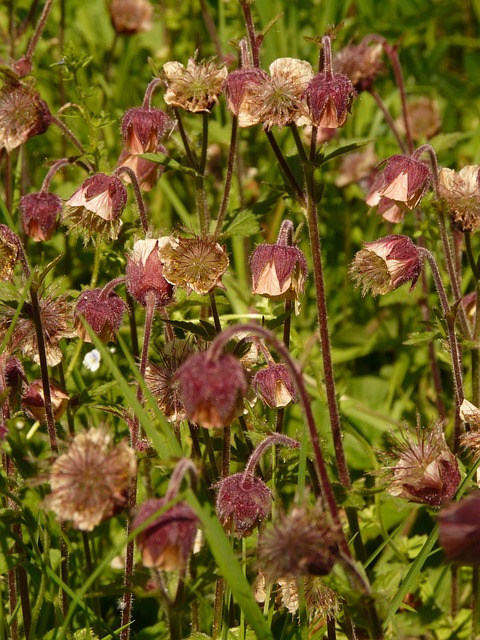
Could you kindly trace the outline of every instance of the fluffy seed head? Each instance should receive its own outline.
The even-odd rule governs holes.
[[[152,27],[153,5],[147,0],[112,0],[110,7],[110,15],[113,28],[118,34],[131,35],[141,32],[150,31]]]
[[[47,105],[40,97],[37,91],[27,85],[7,80],[0,90],[0,149],[5,148],[8,153],[23,144],[32,137],[44,133],[50,125],[51,115]]]
[[[17,235],[4,224],[0,224],[0,281],[11,281],[11,277],[13,273],[15,265],[19,256],[19,243],[20,241]]]
[[[74,325],[77,335],[83,340],[88,343],[92,342],[91,338],[80,319],[82,315],[103,343],[111,341],[115,341],[115,333],[121,326],[124,314],[126,310],[126,306],[122,299],[112,290],[106,293],[100,288],[83,291],[78,298],[74,313]]]
[[[377,76],[385,69],[381,59],[383,48],[380,43],[369,44],[364,38],[358,45],[348,45],[338,52],[334,57],[333,66],[335,72],[347,76],[351,81],[354,87],[358,92],[367,90],[371,88]]]
[[[178,107],[191,112],[209,112],[218,101],[218,97],[222,91],[223,83],[228,73],[226,66],[218,65],[213,59],[196,62],[195,58],[190,58],[186,67],[178,61],[170,61],[163,65],[163,70],[167,86],[167,90],[164,95],[164,99],[167,105]]]
[[[458,173],[453,170],[446,168],[440,169],[438,177],[439,181],[439,195],[445,200],[448,205],[452,223],[457,229],[463,232],[469,232],[474,230],[480,226],[480,174],[478,165],[470,165],[462,168]]]

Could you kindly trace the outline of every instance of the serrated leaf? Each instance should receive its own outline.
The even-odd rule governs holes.
[[[257,234],[260,230],[260,226],[257,221],[256,217],[252,210],[248,209],[243,210],[236,210],[235,215],[229,216],[222,230],[222,235],[228,237],[238,236],[247,237]]]

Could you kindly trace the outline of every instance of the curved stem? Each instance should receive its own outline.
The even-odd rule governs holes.
[[[150,230],[147,218],[145,204],[141,192],[136,174],[130,167],[124,166],[116,168],[112,175],[118,176],[125,172],[128,175],[132,185],[136,202],[139,215],[144,233],[147,235]]]
[[[41,192],[45,192],[48,191],[52,178],[59,169],[68,164],[71,164],[71,160],[68,158],[63,158],[58,160],[51,166],[44,179],[41,188]]]
[[[382,99],[375,89],[372,87],[368,89],[368,90],[381,110],[388,125],[395,137],[398,143],[401,150],[404,154],[408,154],[409,150],[406,144],[402,139],[400,135],[393,119],[387,107]]]
[[[260,458],[268,448],[275,445],[279,445],[291,448],[300,448],[300,443],[297,441],[287,436],[276,433],[268,436],[256,447],[247,464],[244,472],[245,476],[250,475],[254,475],[254,470]]]
[[[160,78],[154,78],[149,84],[145,92],[142,106],[144,108],[151,109],[151,104],[152,96],[154,91],[158,86],[162,86],[164,84]]]
[[[32,38],[28,46],[25,56],[28,61],[31,62],[37,45],[39,40],[41,36],[50,12],[53,0],[46,0],[43,10],[36,28]]]
[[[69,128],[56,116],[52,116],[52,122],[61,130],[63,134],[67,136],[76,147],[78,148],[82,155],[86,155],[86,151],[82,144]],[[92,164],[86,162],[89,169],[93,174],[95,170]]]

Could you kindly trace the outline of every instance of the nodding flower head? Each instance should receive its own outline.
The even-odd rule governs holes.
[[[153,294],[155,298],[156,307],[162,307],[171,302],[173,295],[173,287],[171,283],[167,282],[163,274],[163,264],[159,254],[159,247],[169,238],[162,238],[160,239],[154,239],[140,240],[135,243],[131,252],[127,257],[127,265],[126,269],[127,287],[133,298],[142,306],[146,306],[147,302],[147,297],[149,293]]]
[[[32,381],[22,396],[22,409],[30,416],[39,421],[46,421],[45,398],[44,389],[42,379]],[[56,421],[60,420],[68,405],[69,397],[56,382],[51,380],[49,384],[51,401],[53,414]]]
[[[381,43],[376,43],[370,44],[366,38],[357,45],[347,45],[336,54],[333,61],[333,67],[335,71],[348,77],[351,81],[356,91],[364,91],[371,88],[377,76],[385,69],[381,59],[383,51],[383,47]]]
[[[112,0],[110,7],[110,14],[112,25],[117,34],[128,35],[132,35],[141,32],[150,31],[152,27],[153,6],[149,0]]]
[[[402,235],[391,235],[369,243],[364,243],[364,248],[356,254],[349,268],[350,277],[354,280],[357,286],[362,286],[362,295],[366,294],[369,289],[374,296],[387,293],[396,289],[406,282],[411,282],[410,291],[415,285],[421,272],[422,262],[421,254],[411,239]]]
[[[224,527],[228,530],[233,530],[239,538],[249,536],[258,525],[270,515],[272,504],[272,496],[271,492],[263,481],[252,474],[240,472],[222,479],[213,486],[217,489],[216,508],[217,516]]]
[[[208,352],[199,352],[189,357],[180,368],[176,375],[188,419],[192,422],[206,428],[219,428],[230,425],[236,417],[242,414],[244,406],[244,399],[248,390],[248,386],[244,368],[234,356],[229,354],[222,354],[216,358],[211,358]]]
[[[125,150],[133,154],[154,153],[158,151],[161,142],[172,125],[169,116],[163,111],[157,108],[135,107],[126,111],[122,118],[121,131]]]
[[[143,565],[147,567],[156,567],[168,571],[185,568],[193,548],[199,523],[197,516],[185,502],[178,502],[161,513],[150,522],[137,536],[137,542],[141,555]],[[133,523],[133,529],[139,528],[148,519],[168,504],[165,498],[159,499],[150,499],[140,505]]]
[[[124,314],[126,310],[126,306],[122,299],[112,290],[106,292],[101,288],[97,288],[84,291],[78,297],[74,313],[75,322],[74,325],[78,336],[86,342],[92,342],[88,332],[80,320],[82,315],[102,342],[106,343],[115,339],[115,333],[121,326]]]
[[[86,241],[96,234],[113,240],[117,238],[122,223],[120,219],[127,201],[127,192],[121,180],[117,177],[100,173],[87,178],[80,188],[67,200],[63,214],[62,219],[71,229],[75,234],[83,234]]]
[[[480,511],[480,491],[476,490],[465,498],[448,506],[440,511],[438,515],[439,527],[439,538],[440,544],[443,548],[448,559],[460,564],[478,566],[480,562],[480,523],[478,515]]]
[[[314,76],[303,93],[303,97],[308,105],[309,118],[312,124],[317,127],[337,128],[342,127],[345,123],[353,101],[356,96],[356,92],[350,79],[346,76],[342,74],[321,72]]]
[[[285,407],[291,402],[296,402],[297,396],[294,383],[288,370],[285,365],[272,362],[255,374],[252,382],[252,386],[255,390],[257,394],[269,407],[274,408]]]
[[[49,240],[55,231],[62,208],[62,202],[60,198],[54,194],[42,190],[41,192],[29,194],[22,197],[19,205],[23,227],[27,235],[37,242]]]
[[[380,202],[381,198],[387,198],[392,201],[400,208],[410,210],[416,207],[424,195],[430,183],[430,171],[427,164],[411,156],[397,154],[387,159],[383,169],[379,174],[378,178],[367,195],[367,204],[374,206]]]

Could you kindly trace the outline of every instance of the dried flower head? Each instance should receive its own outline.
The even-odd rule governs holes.
[[[249,536],[258,525],[269,516],[272,506],[272,496],[271,492],[263,481],[250,473],[239,472],[221,480],[213,486],[217,490],[216,507],[216,513],[222,525],[229,531],[234,531],[239,538]]]
[[[304,287],[307,270],[307,264],[303,252],[297,247],[278,244],[266,244],[257,246],[250,258],[250,265],[252,276],[252,283],[253,293],[278,300],[287,299],[295,301],[296,312],[299,313],[300,301],[300,296],[304,291]]]
[[[71,304],[64,295],[56,297],[45,295],[39,299],[40,315],[43,331],[48,366],[56,366],[62,359],[63,355],[59,345],[61,339],[75,336],[71,326]],[[39,363],[39,352],[37,338],[33,316],[33,311],[31,303],[25,301],[20,315],[17,319],[14,330],[6,347],[7,352],[12,353],[19,348],[25,356],[32,358],[34,362]],[[0,322],[0,344],[8,330],[15,314],[15,310],[10,307],[5,306],[2,311]]]
[[[338,595],[331,589],[324,584],[322,578],[311,576],[305,576],[303,580],[303,589],[306,607],[309,621],[325,622],[325,619],[335,618],[338,614],[340,609],[340,604]],[[280,597],[282,605],[288,609],[292,616],[298,613],[299,608],[298,587],[298,581],[294,578],[281,578],[277,581],[280,587]]]
[[[458,173],[453,170],[446,168],[440,169],[438,176],[439,183],[438,184],[439,195],[445,200],[449,207],[452,224],[459,230],[463,232],[473,231],[480,226],[480,174],[478,165],[470,165],[462,168]]]
[[[346,76],[338,73],[333,73],[321,72],[314,76],[303,93],[303,97],[308,106],[309,117],[312,124],[318,127],[338,128],[345,124],[347,116],[350,111],[352,103],[357,94],[350,79]]]
[[[20,249],[19,250],[20,241],[17,235],[4,224],[0,224],[0,281],[11,281],[15,265],[19,257]]]
[[[32,137],[44,133],[50,125],[51,115],[47,105],[40,97],[37,91],[27,85],[7,79],[0,90],[0,149],[5,148],[8,153],[23,144]]]
[[[477,490],[465,498],[450,505],[446,508],[441,510],[438,516],[439,524],[439,540],[448,559],[463,564],[476,566],[480,565],[480,523],[479,519],[480,505],[480,491]]]
[[[409,237],[401,235],[391,235],[369,243],[364,243],[364,248],[356,254],[349,268],[350,277],[355,281],[355,286],[362,286],[362,297],[370,290],[373,296],[387,293],[396,289],[406,282],[411,282],[410,291],[415,285],[421,272],[422,260],[419,250]]]
[[[160,352],[161,363],[157,364],[151,361],[148,362],[145,374],[145,383],[157,402],[158,406],[169,422],[178,423],[186,418],[186,412],[178,386],[175,381],[175,374],[180,367],[192,353],[191,347],[189,342],[184,340],[174,339],[168,342]]]
[[[318,509],[310,510],[304,507],[295,507],[290,513],[281,515],[271,528],[265,531],[260,541],[259,554],[259,562],[264,572],[271,579],[293,576],[312,575],[321,576],[329,573],[339,555],[337,544],[337,536],[333,530],[327,523],[325,517]]]
[[[202,352],[191,355],[178,371],[175,377],[179,384],[182,398],[187,414],[188,419],[192,422],[206,428],[219,428],[230,425],[233,420],[243,412],[244,405],[243,401],[248,391],[248,385],[243,367],[235,357],[229,354],[222,354],[217,358],[211,358],[208,352]]]
[[[88,332],[79,317],[83,316],[95,333],[104,344],[110,341],[115,341],[115,333],[121,326],[124,314],[126,310],[126,306],[122,299],[112,290],[107,288],[97,288],[82,292],[78,297],[74,313],[74,325],[77,335],[86,342],[91,343],[92,341]]]
[[[459,485],[461,478],[456,458],[448,448],[443,431],[442,424],[437,422],[428,428],[422,430],[418,424],[415,433],[408,432],[403,435],[403,440],[395,440],[391,453],[399,459],[394,466],[385,469],[391,475],[390,485],[387,490],[391,495],[398,496],[413,502],[423,503],[432,506],[441,506],[453,497]]]
[[[150,292],[155,296],[156,306],[161,307],[165,306],[172,300],[173,294],[173,287],[171,283],[167,282],[163,274],[164,265],[160,258],[159,252],[159,248],[168,241],[168,237],[159,239],[154,239],[140,240],[135,243],[131,252],[127,257],[127,265],[126,269],[127,285],[129,292],[136,301],[144,307],[147,303],[147,296]]]
[[[279,58],[269,66],[269,76],[259,70],[255,71],[247,69],[238,71],[237,75],[228,81],[229,103],[234,105],[233,111],[239,115],[239,126],[248,126],[261,122],[267,130],[275,126],[283,127],[294,123],[301,124],[306,124],[306,109],[302,99],[303,94],[313,76],[312,66],[307,61],[290,58]]]
[[[110,7],[110,14],[112,25],[117,34],[132,35],[141,32],[150,31],[152,27],[153,7],[149,0],[112,0]]]
[[[186,67],[178,61],[170,61],[163,65],[163,70],[167,86],[167,90],[164,95],[164,99],[167,105],[178,107],[191,112],[209,112],[218,101],[218,97],[222,91],[223,83],[229,73],[224,65],[220,65],[212,59],[197,62],[194,58],[190,58]]]
[[[407,116],[409,124],[411,137],[415,141],[423,141],[431,138],[438,133],[441,127],[441,118],[438,103],[434,100],[424,96],[413,99],[407,103]],[[399,132],[404,135],[405,131],[404,117],[396,119],[395,123]]]
[[[142,557],[142,564],[147,567],[156,567],[168,571],[184,568],[187,563],[194,546],[199,521],[192,509],[184,502],[178,502],[153,519],[137,537],[137,541]],[[168,501],[163,497],[162,499],[149,499],[140,506],[133,523],[134,530],[167,505]]]
[[[29,194],[22,197],[19,204],[22,222],[25,233],[35,241],[45,241],[51,238],[57,226],[59,215],[62,209],[62,202],[60,198],[54,194],[44,191]]]
[[[348,45],[338,52],[335,56],[333,62],[333,67],[335,71],[348,77],[351,81],[356,91],[361,92],[371,88],[377,76],[385,69],[381,59],[383,48],[381,43],[369,43],[368,36],[357,45]]]
[[[112,240],[117,238],[122,222],[120,218],[127,201],[127,192],[121,180],[117,177],[100,173],[87,178],[80,188],[75,191],[65,204],[65,209],[61,218],[77,234],[83,233],[86,240],[91,239],[95,233]]]
[[[284,364],[271,362],[264,368],[258,371],[253,379],[252,385],[255,391],[265,404],[272,408],[286,407],[290,402],[297,402],[297,396],[294,383],[288,370]]]
[[[223,288],[221,279],[229,264],[229,259],[224,247],[211,239],[198,237],[190,238],[179,237],[177,238],[169,237],[159,248],[160,259],[164,265],[163,270],[164,276],[168,282],[179,287],[185,287],[188,293],[192,291],[200,295],[206,294],[218,286]]]
[[[416,207],[424,195],[430,183],[430,172],[427,164],[413,157],[397,154],[387,159],[383,170],[379,175],[377,181],[367,196],[367,204],[374,206],[379,203],[382,197],[388,198],[401,208],[410,210]]]
[[[136,473],[136,455],[124,440],[115,446],[111,434],[102,428],[92,428],[87,431],[78,433],[74,438],[67,453],[59,456],[53,465],[50,474],[51,493],[47,497],[45,503],[48,508],[55,512],[59,519],[72,521],[75,528],[84,531],[92,531],[99,523],[117,513],[126,506],[130,480]]]
[[[31,417],[41,422],[46,421],[45,399],[43,383],[41,379],[33,381],[28,387],[22,397],[21,405],[23,410]],[[60,420],[68,405],[69,397],[55,381],[50,380],[49,384],[53,415],[56,421]]]

